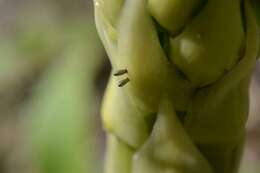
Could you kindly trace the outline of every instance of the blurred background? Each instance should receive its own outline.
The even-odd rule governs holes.
[[[105,139],[100,120],[100,104],[110,70],[110,65],[96,32],[93,17],[92,0],[0,0],[0,173],[102,173]],[[250,89],[251,97],[251,103],[250,114],[247,129],[247,141],[240,173],[260,173],[260,71],[260,65],[258,62]]]

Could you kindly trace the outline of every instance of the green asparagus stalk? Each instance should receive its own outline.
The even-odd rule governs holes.
[[[104,126],[108,133],[108,139],[105,172],[110,173],[237,173],[244,142],[245,123],[247,119],[249,103],[248,92],[250,77],[256,62],[259,45],[257,22],[250,0],[198,0],[194,1],[180,0],[95,0],[95,19],[98,32],[111,61],[113,71],[105,94],[102,111]]]

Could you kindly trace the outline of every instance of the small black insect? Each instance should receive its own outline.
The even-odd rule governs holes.
[[[130,80],[129,78],[125,78],[127,79],[122,79],[124,80],[120,81],[118,87],[122,87],[126,85]]]
[[[121,69],[117,71],[112,75],[117,76],[121,76],[128,73],[128,70],[126,69]],[[122,87],[126,85],[130,80],[129,78],[124,78],[126,79],[121,80],[119,83],[118,87]]]
[[[128,73],[127,69],[123,69],[116,71],[114,74],[114,76],[120,76],[125,74]]]

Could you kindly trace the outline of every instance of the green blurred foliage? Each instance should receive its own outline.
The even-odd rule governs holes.
[[[103,51],[96,32],[93,17],[87,13],[84,13],[85,8],[75,2],[75,8],[71,9],[62,5],[62,1],[48,2],[25,4],[13,21],[7,32],[1,33],[0,48],[0,95],[5,97],[0,97],[0,105],[1,119],[6,119],[11,109],[14,113],[11,116],[18,122],[17,113],[22,115],[22,124],[17,133],[21,140],[18,149],[24,150],[22,158],[27,158],[26,164],[30,166],[24,170],[19,170],[19,172],[29,172],[50,173],[72,173],[101,172],[101,165],[99,155],[100,146],[97,142],[97,115],[94,82],[97,71],[100,67],[102,61]],[[0,168],[0,172],[9,172],[7,171]],[[64,12],[58,13],[59,9]]]
[[[72,34],[70,40],[72,45],[68,44],[68,48],[63,52],[63,56],[58,59],[47,71],[39,83],[32,101],[29,105],[30,113],[28,129],[28,133],[31,137],[34,156],[38,162],[42,173],[81,173],[91,171],[96,172],[99,165],[97,165],[97,156],[95,145],[91,145],[91,136],[95,135],[93,120],[90,115],[93,104],[93,96],[91,92],[93,91],[93,71],[95,65],[98,61],[98,53],[99,51],[96,38],[91,37],[94,32],[87,32],[88,39],[82,39],[77,34]],[[77,30],[71,33],[84,33]]]

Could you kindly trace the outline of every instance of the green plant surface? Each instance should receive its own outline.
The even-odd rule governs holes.
[[[95,19],[98,32],[110,59],[113,69],[104,99],[102,112],[104,126],[109,134],[106,161],[106,173],[182,173],[237,173],[244,142],[245,128],[249,106],[249,97],[248,93],[250,78],[255,65],[259,46],[257,19],[249,1],[233,0],[229,1],[223,0],[194,1],[190,3],[184,0],[119,0],[109,4],[107,0],[94,0],[95,6]],[[134,150],[130,156],[118,153],[122,148],[127,151],[127,145],[129,150]],[[113,166],[122,162],[126,165],[125,169]]]
[[[253,8],[255,11],[256,17],[257,15],[258,22],[260,25],[260,2],[257,0],[251,0],[251,1]]]
[[[256,0],[251,0],[255,15],[256,15],[257,19],[258,26],[260,29],[260,1]],[[260,34],[258,34],[259,36],[258,37],[260,38]],[[259,59],[259,54],[258,57]]]

